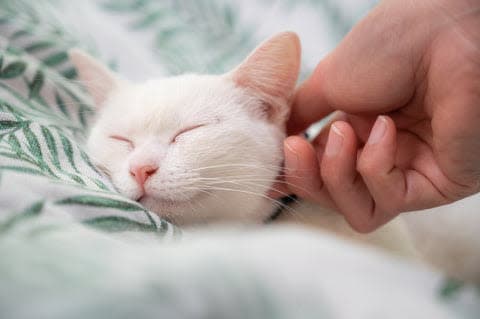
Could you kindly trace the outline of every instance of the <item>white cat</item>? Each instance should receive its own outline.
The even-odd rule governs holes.
[[[282,161],[282,144],[285,137],[285,123],[289,113],[289,100],[295,88],[300,64],[300,45],[297,36],[292,33],[282,33],[263,44],[236,69],[224,75],[216,76],[190,74],[151,80],[141,84],[134,84],[122,79],[84,53],[73,50],[70,55],[79,72],[80,78],[90,91],[98,110],[97,117],[90,134],[87,147],[91,157],[111,178],[118,191],[132,199],[137,200],[151,210],[179,224],[205,223],[214,220],[230,220],[259,223],[268,218],[273,211],[272,200],[265,195],[280,172]]]
[[[91,57],[78,50],[71,50],[70,58],[77,67],[80,77],[92,96],[98,111],[88,139],[88,151],[93,160],[112,180],[118,191],[164,217],[180,225],[196,225],[216,221],[244,223],[263,223],[276,211],[275,201],[266,196],[280,172],[283,158],[282,145],[285,134],[285,124],[289,114],[289,102],[295,88],[300,66],[300,45],[298,37],[293,33],[286,32],[275,36],[262,44],[236,68],[227,74],[215,76],[191,74],[152,80],[139,84],[134,84],[113,73]],[[295,203],[283,212],[282,220],[301,222],[328,230],[345,237],[372,243],[403,255],[416,256],[416,251],[400,218],[370,235],[356,234],[339,215],[325,210],[311,203]]]

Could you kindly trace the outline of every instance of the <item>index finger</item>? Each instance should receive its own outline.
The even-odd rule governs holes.
[[[291,114],[290,118],[287,124],[287,131],[289,135],[297,134],[302,131],[312,124],[323,118],[335,110],[327,102],[324,89],[325,85],[321,64],[319,64],[311,76],[304,82],[300,86],[295,93],[292,105]]]

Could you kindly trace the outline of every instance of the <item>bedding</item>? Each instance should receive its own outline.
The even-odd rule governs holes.
[[[239,62],[259,42],[278,31],[289,29],[299,33],[304,46],[302,75],[308,75],[320,57],[332,49],[350,27],[373,5],[375,1],[287,0],[264,0],[253,2],[211,0],[94,0],[73,2],[64,0],[18,1],[1,0],[0,5],[0,257],[0,318],[164,317],[169,318],[355,318],[359,317],[408,318],[479,318],[480,300],[478,289],[443,277],[432,270],[400,261],[371,250],[300,229],[268,227],[261,229],[184,231],[118,194],[107,178],[93,166],[82,145],[92,117],[92,101],[76,78],[76,71],[66,57],[69,48],[80,47],[99,57],[130,78],[142,80],[158,74],[168,75],[189,72],[223,72]]]

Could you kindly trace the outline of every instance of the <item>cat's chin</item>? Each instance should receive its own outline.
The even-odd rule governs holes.
[[[162,198],[149,195],[144,195],[137,200],[141,204],[148,209],[160,215],[167,215],[178,211],[184,209],[182,208],[191,207],[196,203],[204,198],[208,194],[199,194],[187,199],[175,200]]]

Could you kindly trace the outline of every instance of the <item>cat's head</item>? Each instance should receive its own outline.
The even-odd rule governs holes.
[[[243,222],[260,222],[271,214],[272,202],[266,195],[280,171],[283,157],[282,142],[285,135],[285,123],[289,113],[289,102],[294,90],[300,66],[300,45],[297,35],[286,32],[278,35],[263,43],[235,69],[224,75],[197,75],[191,74],[150,80],[143,83],[135,84],[123,79],[89,56],[78,50],[71,50],[70,58],[77,67],[81,80],[92,96],[97,109],[96,118],[89,135],[87,147],[92,160],[108,175],[119,192],[132,199],[138,201],[151,210],[180,224],[202,223],[218,220],[237,220]]]

